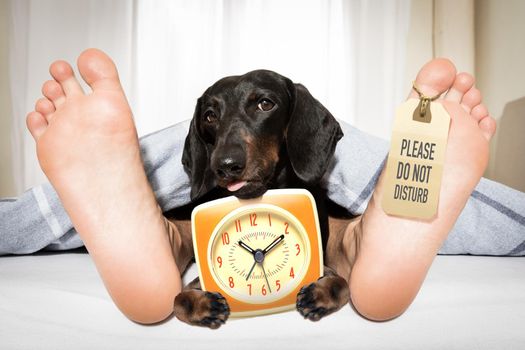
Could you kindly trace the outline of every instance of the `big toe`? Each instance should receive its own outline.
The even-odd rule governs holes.
[[[415,84],[421,93],[429,97],[432,97],[436,95],[441,94],[449,89],[452,85],[456,76],[456,69],[454,65],[450,60],[443,58],[438,58],[430,61],[423,66],[416,77]],[[409,98],[419,98],[418,94],[413,88],[409,94]]]
[[[94,91],[99,90],[122,90],[116,66],[110,57],[100,50],[91,48],[86,50],[79,56],[77,64],[78,64],[79,71],[85,81]]]

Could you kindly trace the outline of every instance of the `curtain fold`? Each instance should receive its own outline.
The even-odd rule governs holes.
[[[388,139],[394,107],[407,95],[403,89],[404,81],[406,41],[410,14],[410,0],[286,0],[255,0],[251,1],[231,0],[160,0],[156,1],[98,0],[79,1],[57,0],[10,0],[10,75],[13,105],[14,163],[18,193],[45,180],[36,160],[33,141],[25,128],[25,116],[39,96],[42,83],[48,79],[48,64],[56,59],[65,59],[73,63],[80,52],[87,47],[98,47],[114,58],[134,113],[138,131],[142,135],[192,117],[196,100],[208,86],[223,76],[239,74],[262,68],[274,70],[302,84],[339,119],[344,120],[369,133]]]
[[[41,95],[42,84],[50,78],[48,71],[50,62],[59,59],[64,59],[75,65],[78,54],[85,49],[91,47],[98,47],[109,53],[116,61],[125,88],[130,86],[132,18],[132,2],[92,0],[78,1],[56,0],[10,0],[9,5],[9,62],[12,105],[12,117],[13,163],[16,192],[20,193],[29,188],[47,180],[41,171],[37,161],[34,142],[25,125],[25,115],[34,108],[34,104]]]
[[[434,0],[433,8],[434,20],[434,51],[436,57],[446,57],[452,60],[456,66],[458,70],[474,74],[475,66],[475,41],[474,18],[474,0],[464,0],[460,1],[454,0],[442,0],[438,1]]]
[[[21,121],[22,117],[27,113],[26,109],[27,81],[27,50],[29,21],[29,5],[28,1],[9,1],[8,6],[9,15],[8,22],[8,43],[9,85],[11,92],[11,108],[12,124],[11,141],[13,178],[17,193],[19,193],[24,189],[26,176],[25,167],[26,158],[24,151],[28,142],[27,138],[27,134]],[[35,158],[28,161],[33,163]]]

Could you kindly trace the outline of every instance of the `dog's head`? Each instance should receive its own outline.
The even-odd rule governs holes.
[[[303,85],[293,83],[288,79],[274,72],[265,70],[256,70],[241,76],[234,76],[223,78],[207,89],[198,100],[185,144],[182,161],[185,168],[191,179],[191,199],[195,200],[217,186],[240,198],[253,198],[262,195],[268,188],[283,186],[283,169],[290,166],[297,177],[306,184],[316,184],[326,171],[338,141],[343,135],[340,126],[330,112],[315,99]]]

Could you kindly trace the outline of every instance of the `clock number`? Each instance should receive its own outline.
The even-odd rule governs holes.
[[[230,288],[234,288],[234,282],[233,277],[230,276],[228,280],[229,280],[229,284]]]
[[[252,284],[247,284],[247,285],[249,288],[249,295],[252,295]]]
[[[236,230],[236,232],[242,232],[241,224],[240,220],[235,220]]]
[[[279,291],[281,287],[280,280],[276,280],[277,293]]]
[[[290,272],[289,276],[292,278],[296,277],[295,276],[294,271],[292,266]]]
[[[289,234],[288,229],[289,225],[290,224],[286,222],[284,223],[285,227],[285,234]]]
[[[268,219],[270,228],[272,226],[271,219],[271,214],[268,214]]]
[[[262,288],[262,292],[261,290],[263,296],[264,296],[268,293],[267,292],[265,288],[265,285],[263,284]]]
[[[222,259],[219,255],[217,258],[217,262],[219,263],[219,268],[223,267],[222,266]]]
[[[255,213],[251,213],[250,216],[250,225],[253,226],[257,226],[256,220],[257,218],[257,214]]]
[[[230,243],[230,239],[228,233],[226,232],[225,231],[222,235],[222,241],[223,245],[228,245]]]
[[[295,244],[295,246],[297,250],[296,256],[298,256],[301,250],[300,249],[300,245],[299,244]]]

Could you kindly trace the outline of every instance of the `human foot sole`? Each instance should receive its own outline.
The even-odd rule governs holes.
[[[481,95],[473,86],[473,77],[464,73],[457,75],[455,68],[449,60],[437,59],[430,62],[422,68],[416,79],[416,84],[425,95],[431,96],[448,91],[447,95],[436,102],[442,104],[451,116],[450,126],[437,213],[431,220],[409,219],[386,214],[381,206],[383,196],[385,177],[383,170],[367,208],[361,218],[360,227],[362,234],[359,253],[350,277],[350,286],[352,303],[359,313],[372,320],[386,320],[396,317],[406,310],[415,297],[437,252],[449,233],[486,167],[488,159],[488,143],[495,130],[494,120],[490,118],[481,102]],[[416,92],[412,91],[409,97],[418,98]]]
[[[49,69],[53,79],[44,84],[43,91],[45,98],[40,100],[27,118],[27,125],[36,142],[38,159],[44,172],[56,190],[67,212],[91,255],[112,298],[125,315],[138,322],[150,323],[159,321],[171,315],[173,301],[180,288],[180,274],[175,264],[168,238],[166,224],[143,169],[136,130],[127,100],[120,84],[116,67],[109,57],[99,50],[90,49],[81,54],[78,60],[79,72],[92,90],[88,95],[84,93],[69,64],[63,61],[54,62]]]

